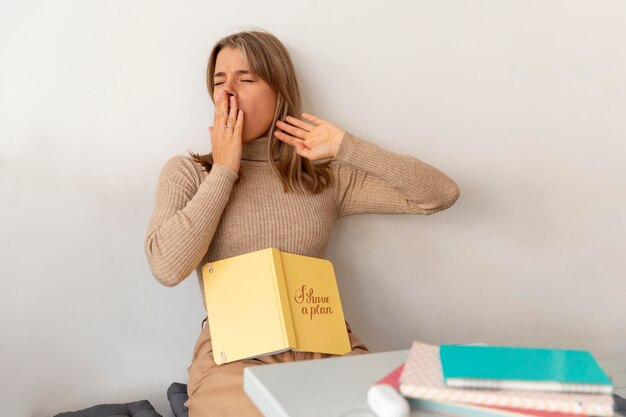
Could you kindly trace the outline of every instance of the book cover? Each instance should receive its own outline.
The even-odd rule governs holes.
[[[439,347],[418,342],[415,342],[412,346],[400,380],[400,391],[405,396],[418,399],[450,403],[461,403],[473,405],[488,405],[492,407],[499,407],[512,408],[523,410],[536,410],[557,413],[598,416],[612,416],[614,412],[612,395],[606,394],[582,394],[504,390],[449,388],[444,385],[441,363],[439,355]]]
[[[465,417],[586,417],[581,415],[560,413],[545,411],[529,410],[507,407],[500,407],[485,405],[473,405],[460,403],[442,402],[420,399],[408,398],[410,404],[412,408],[426,410],[444,414]],[[404,368],[404,364],[402,364],[378,381],[375,384],[386,384],[391,386],[398,391],[400,391],[400,378]]]
[[[273,247],[209,263],[202,267],[203,282],[209,325],[212,339],[214,360],[219,364],[281,352],[289,349],[334,354],[345,354],[351,350],[332,263],[328,260],[287,253]]]
[[[474,346],[442,345],[439,350],[445,384],[450,387],[469,388],[507,389],[583,393],[612,393],[613,389],[611,381],[588,351],[576,350],[487,346]]]

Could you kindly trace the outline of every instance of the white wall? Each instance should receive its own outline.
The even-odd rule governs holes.
[[[367,215],[341,219],[327,255],[335,262],[349,322],[372,350],[406,349],[416,339],[433,343],[482,341],[489,343],[590,349],[600,359],[626,356],[626,256],[626,122],[626,4],[622,1],[467,1],[341,2],[291,1],[187,2],[125,1],[0,1],[0,258],[2,285],[0,308],[0,398],[5,416],[44,416],[101,403],[148,399],[167,415],[165,391],[171,381],[186,381],[191,352],[204,314],[195,275],[174,289],[162,287],[151,277],[143,252],[143,237],[152,209],[158,173],[166,158],[189,151],[209,152],[208,126],[213,116],[203,79],[206,60],[214,41],[233,30],[253,25],[271,30],[289,47],[302,82],[307,110],[390,150],[414,155],[442,169],[459,183],[462,197],[452,209],[429,217]]]

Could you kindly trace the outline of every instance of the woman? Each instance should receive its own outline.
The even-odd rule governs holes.
[[[260,31],[246,31],[227,36],[216,44],[210,56],[207,71],[207,85],[215,105],[214,125],[210,129],[212,154],[173,157],[164,166],[160,175],[154,212],[146,235],[145,250],[153,275],[165,286],[175,286],[196,269],[201,280],[200,268],[205,263],[271,247],[292,253],[323,258],[334,222],[341,216],[360,213],[400,213],[431,214],[449,207],[458,199],[459,192],[455,182],[435,168],[412,157],[395,154],[356,137],[332,123],[301,111],[301,98],[292,62],[283,44],[271,34]],[[242,416],[261,415],[243,392],[242,383],[243,368],[247,366],[325,357],[330,355],[293,351],[217,366],[213,360],[210,332],[205,320],[193,353],[188,386],[190,416]],[[367,349],[347,324],[353,354],[367,353]]]

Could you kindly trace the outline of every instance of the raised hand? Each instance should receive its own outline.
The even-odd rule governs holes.
[[[287,116],[285,121],[277,121],[276,126],[282,130],[273,132],[276,138],[295,147],[297,154],[311,160],[317,160],[335,157],[340,147],[345,131],[332,123],[307,113],[302,113],[302,117],[309,122],[293,117]]]
[[[222,89],[216,97],[215,102],[214,126],[209,127],[211,139],[213,160],[214,163],[228,166],[238,172],[242,155],[242,135],[244,116],[243,111],[238,109],[237,101],[236,97],[231,96],[229,100],[225,93]]]

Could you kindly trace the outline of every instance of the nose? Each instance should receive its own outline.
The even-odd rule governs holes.
[[[236,96],[235,85],[235,84],[232,79],[225,81],[225,82],[223,86],[224,87],[224,91],[228,97],[229,99],[230,97],[231,96]]]
[[[236,89],[236,81],[230,78],[223,81],[220,85],[215,87],[214,92],[215,98],[216,100],[218,94],[223,91],[225,94],[227,99],[230,99],[231,96],[238,97]]]

